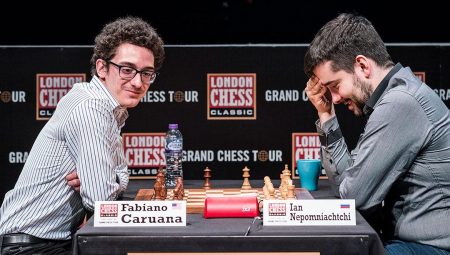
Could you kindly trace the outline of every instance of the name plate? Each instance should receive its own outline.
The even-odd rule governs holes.
[[[332,199],[328,200],[322,199],[318,200],[264,200],[263,205],[263,225],[270,226],[303,225],[301,226],[331,225],[356,225],[355,201],[353,200]]]
[[[109,227],[150,226],[186,226],[186,201],[95,201],[94,222],[94,227]]]

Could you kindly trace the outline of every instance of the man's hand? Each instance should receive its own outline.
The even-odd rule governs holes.
[[[75,191],[79,192],[80,190],[80,184],[81,184],[76,171],[72,171],[72,172],[68,174],[65,178],[67,182],[68,185],[72,187]]]
[[[316,76],[312,76],[308,81],[306,86],[305,91],[310,101],[314,106],[318,112],[321,123],[323,123],[327,120],[334,116],[334,110],[333,105],[331,99],[331,95],[327,87],[323,85],[320,81]]]

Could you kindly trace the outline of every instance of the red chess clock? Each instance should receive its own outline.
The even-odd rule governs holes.
[[[208,197],[205,199],[204,212],[204,218],[244,218],[246,217],[251,218],[259,216],[259,210],[258,201],[256,196],[225,196],[221,197]]]

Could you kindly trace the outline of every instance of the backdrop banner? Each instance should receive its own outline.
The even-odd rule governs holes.
[[[165,166],[164,147],[164,135],[170,123],[177,123],[184,138],[184,158],[183,167],[185,179],[203,179],[204,170],[207,166],[211,171],[212,179],[242,179],[243,168],[249,167],[250,179],[262,179],[265,175],[277,180],[286,167],[291,170],[296,168],[295,163],[297,159],[320,158],[320,143],[315,130],[316,112],[307,99],[304,89],[308,77],[303,73],[303,58],[308,45],[222,45],[194,46],[166,46],[167,57],[158,77],[138,106],[129,110],[130,115],[123,130],[123,144],[131,178],[154,178],[159,168]],[[8,190],[13,188],[36,137],[51,116],[60,98],[66,94],[76,82],[89,81],[91,77],[90,68],[91,46],[77,47],[11,47],[0,47],[0,108],[0,175],[0,202]],[[394,61],[409,67],[433,89],[448,106],[450,102],[450,45],[442,44],[422,45],[388,45],[388,49]],[[350,148],[354,147],[363,128],[364,118],[356,119],[345,107],[337,106],[337,112],[342,131]],[[299,178],[293,170],[293,178]]]

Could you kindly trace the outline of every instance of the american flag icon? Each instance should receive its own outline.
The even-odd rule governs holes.
[[[346,209],[350,208],[350,204],[341,204],[340,207],[342,209]]]
[[[181,209],[181,204],[179,203],[172,203],[172,209],[176,210]]]

